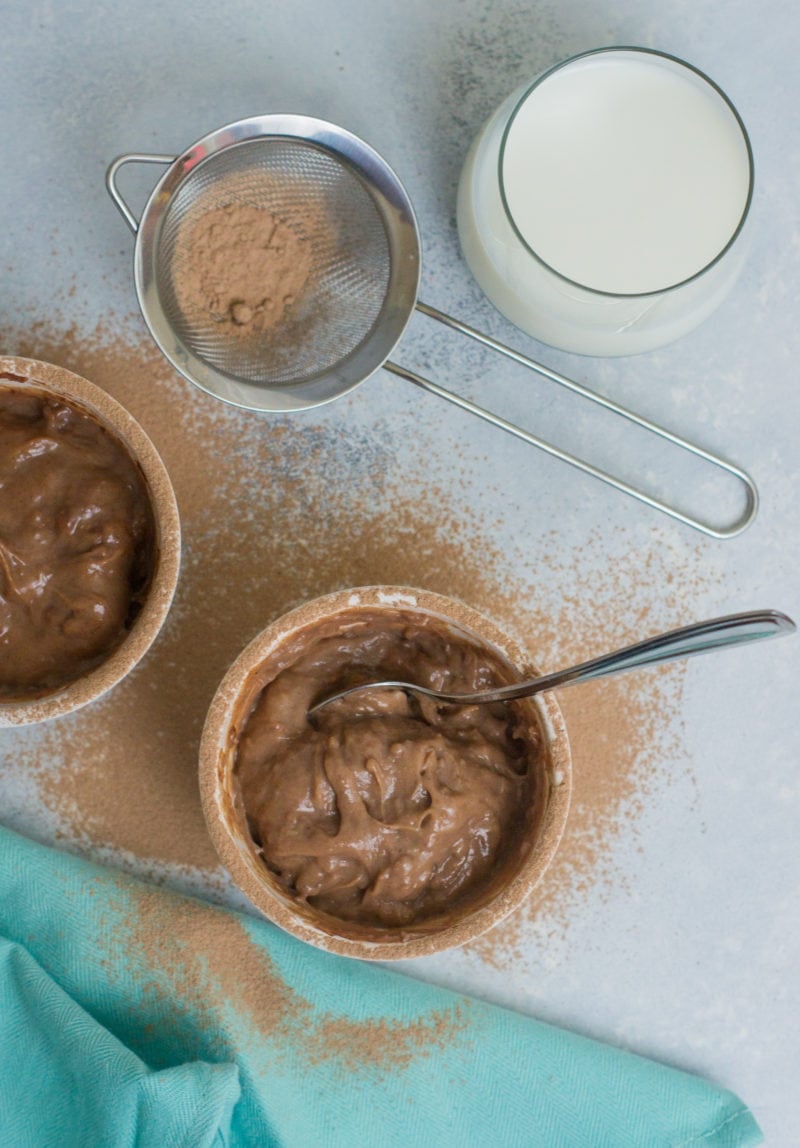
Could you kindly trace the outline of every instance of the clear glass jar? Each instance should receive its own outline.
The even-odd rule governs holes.
[[[671,342],[698,325],[722,302],[741,270],[748,246],[745,228],[753,192],[753,157],[746,129],[728,97],[707,77],[676,57],[641,48],[609,48],[581,54],[554,67],[512,95],[492,115],[472,145],[461,176],[458,197],[458,227],[463,253],[476,279],[494,305],[523,331],[554,347],[587,355],[610,356],[643,352]]]

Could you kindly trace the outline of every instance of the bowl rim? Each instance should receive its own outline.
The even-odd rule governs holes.
[[[433,932],[398,931],[398,940],[352,938],[337,934],[305,916],[288,894],[283,895],[267,881],[254,844],[235,831],[230,782],[244,694],[261,687],[257,670],[291,635],[318,621],[363,608],[419,612],[449,622],[492,649],[524,676],[535,676],[538,672],[527,651],[489,618],[459,600],[430,591],[401,586],[378,586],[344,589],[312,599],[278,617],[251,640],[228,669],[211,702],[201,736],[199,770],[201,801],[208,830],[217,854],[236,885],[263,915],[297,938],[329,952],[369,960],[396,960],[430,955],[468,943],[494,926],[526,900],[553,860],[566,824],[572,788],[572,762],[565,723],[555,697],[549,692],[532,698],[547,749],[545,768],[549,783],[547,804],[536,827],[536,843],[515,872],[487,902]]]
[[[144,477],[154,516],[156,533],[156,565],[146,599],[129,633],[109,657],[88,673],[50,693],[35,698],[0,701],[0,728],[38,723],[70,713],[100,698],[123,679],[141,660],[159,633],[172,603],[179,575],[181,548],[181,528],[176,498],[168,472],[152,441],[128,409],[94,383],[66,368],[31,358],[0,355],[0,389],[26,389],[54,394],[94,418],[117,439],[128,452]]]

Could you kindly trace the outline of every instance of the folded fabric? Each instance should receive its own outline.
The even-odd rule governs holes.
[[[215,1065],[197,1062],[154,1072],[62,991],[23,948],[0,937],[0,1094],[3,1099],[0,1120],[3,1144],[41,1146],[68,1143],[94,1145],[136,1144],[140,1148],[161,1148],[165,1144],[193,1148],[209,1148],[230,1142],[223,1131],[229,1129],[231,1114],[240,1094],[238,1070],[234,1064]]]
[[[752,1113],[733,1095],[690,1075],[499,1008],[435,988],[378,967],[318,952],[264,922],[156,888],[43,846],[0,828],[0,1044],[0,1142],[4,1148],[178,1146],[224,1145],[293,1148],[377,1146],[600,1148],[664,1146],[730,1148],[762,1142]]]

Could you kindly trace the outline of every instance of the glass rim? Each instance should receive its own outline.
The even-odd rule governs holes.
[[[515,234],[526,250],[542,266],[564,282],[593,295],[614,299],[639,299],[652,298],[678,289],[702,277],[728,253],[740,235],[748,218],[754,192],[755,164],[750,138],[744,123],[736,107],[723,89],[703,71],[679,57],[659,50],[629,45],[617,45],[587,50],[576,54],[554,65],[538,75],[519,97],[507,119],[500,144],[498,159],[498,181],[501,200],[507,219]],[[689,276],[656,289],[640,292],[613,292],[589,286],[569,277],[542,258],[526,239],[517,225],[507,199],[503,174],[506,147],[511,129],[519,112],[537,88],[556,73],[587,57],[622,52],[656,57],[677,65],[692,73],[710,87],[722,100],[732,114],[741,133],[747,157],[748,169],[748,187],[740,218],[736,227],[724,245],[711,260]]]

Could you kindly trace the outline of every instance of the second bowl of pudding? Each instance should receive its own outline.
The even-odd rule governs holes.
[[[74,711],[106,693],[134,668],[152,645],[166,618],[177,583],[180,560],[180,525],[175,497],[168,474],[152,442],[129,412],[98,386],[59,366],[25,358],[0,356],[0,727],[40,722]]]
[[[369,587],[335,593],[305,604],[274,622],[245,649],[226,675],[209,710],[200,747],[200,785],[205,816],[217,852],[238,886],[268,918],[303,940],[341,954],[380,960],[425,955],[467,942],[493,926],[526,898],[553,858],[565,824],[571,785],[570,752],[561,713],[552,696],[484,706],[446,706],[399,690],[365,690],[331,705],[310,721],[307,710],[316,701],[350,685],[390,678],[465,693],[535,675],[528,655],[489,620],[459,601],[406,587]]]

